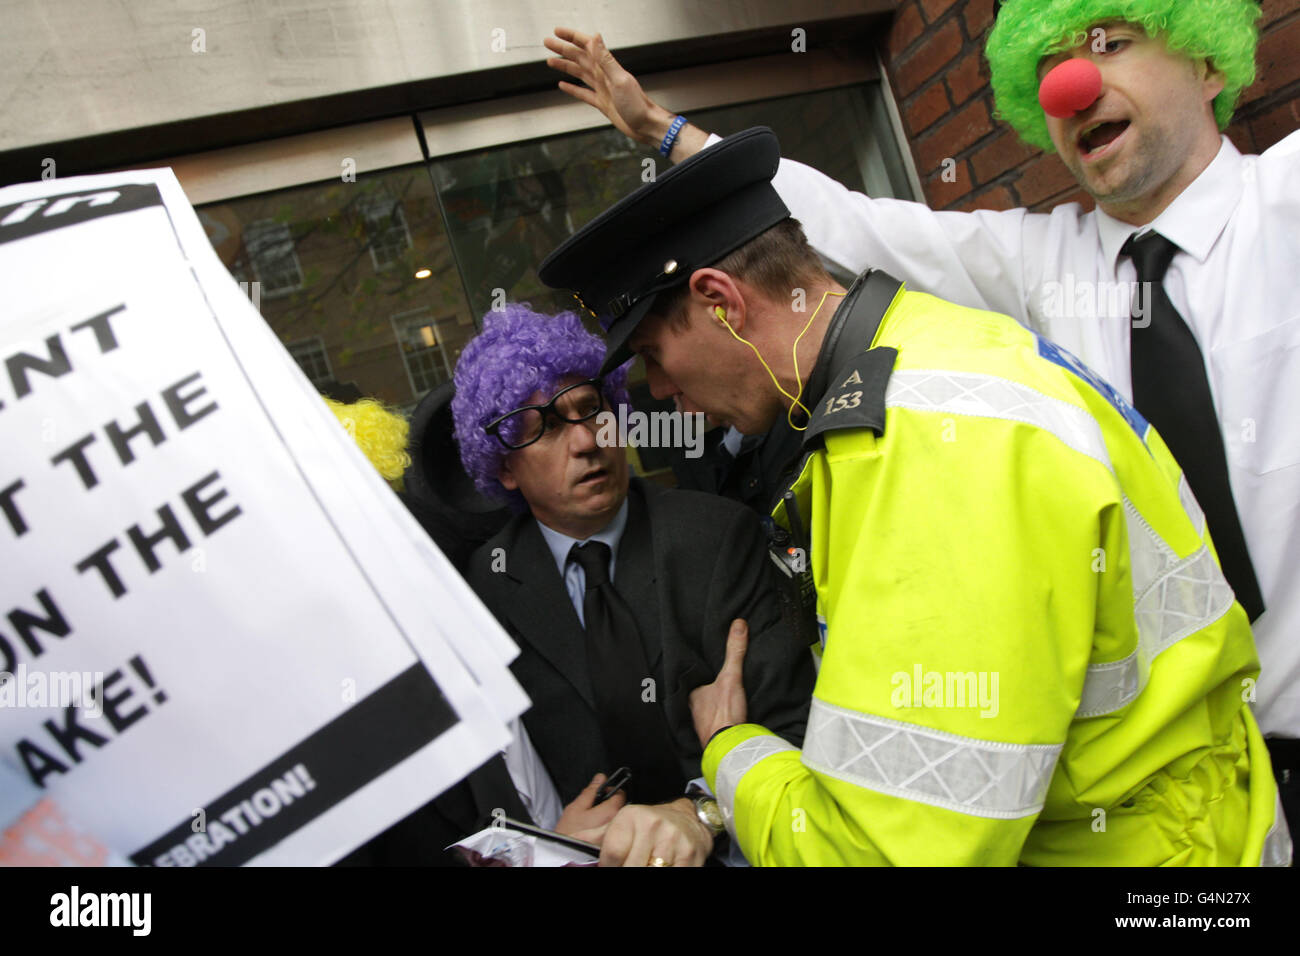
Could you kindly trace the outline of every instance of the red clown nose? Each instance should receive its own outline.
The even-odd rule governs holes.
[[[1072,58],[1061,63],[1047,73],[1041,83],[1038,96],[1040,104],[1046,113],[1056,118],[1069,118],[1092,105],[1101,94],[1102,76],[1097,66],[1088,59]]]

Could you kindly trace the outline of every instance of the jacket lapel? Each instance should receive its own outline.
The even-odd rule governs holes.
[[[585,636],[559,571],[534,518],[530,516],[520,521],[513,539],[507,547],[507,572],[510,593],[507,612],[517,634],[551,664],[575,689],[593,711],[596,705],[587,672]]]

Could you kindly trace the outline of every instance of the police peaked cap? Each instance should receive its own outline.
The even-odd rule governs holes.
[[[571,290],[584,308],[595,314],[606,334],[607,353],[602,375],[632,357],[626,343],[633,330],[651,308],[658,294],[686,282],[695,270],[713,264],[791,214],[771,183],[779,165],[780,149],[776,135],[767,127],[755,127],[728,137],[681,162],[600,214],[547,256],[537,272],[548,287]]]

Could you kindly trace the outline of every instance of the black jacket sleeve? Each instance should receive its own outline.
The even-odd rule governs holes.
[[[796,746],[802,746],[815,678],[812,649],[798,637],[795,622],[783,613],[780,595],[781,574],[769,556],[766,536],[755,513],[727,502],[730,519],[717,546],[714,572],[707,591],[703,650],[714,676],[723,663],[731,620],[744,617],[749,626],[749,645],[744,664],[744,683],[748,704],[748,722],[761,724]]]

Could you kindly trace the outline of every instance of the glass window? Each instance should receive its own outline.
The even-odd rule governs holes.
[[[432,173],[446,209],[451,237],[476,316],[507,302],[530,302],[537,311],[554,312],[574,307],[572,296],[548,289],[536,279],[536,265],[579,226],[638,184],[642,153],[613,129],[562,137],[546,142],[520,144],[431,163]]]
[[[432,161],[432,174],[447,211],[450,236],[477,316],[502,301],[529,302],[541,312],[575,308],[572,296],[547,289],[536,278],[536,266],[556,246],[585,223],[667,167],[667,161],[637,145],[610,127]],[[814,166],[851,188],[873,195],[910,197],[905,175],[886,116],[880,86],[875,83],[694,112],[689,118],[701,127],[724,136],[754,126],[767,125],[777,133],[785,156]]]
[[[393,316],[392,320],[414,394],[421,396],[443,382],[451,379],[454,368],[454,361],[443,344],[457,338],[453,327],[456,323],[455,317],[434,318],[431,309],[424,308]]]
[[[199,208],[200,218],[218,254],[237,279],[258,282],[261,314],[319,389],[378,398],[396,407],[411,408],[431,384],[445,380],[477,324],[443,226],[438,200],[424,164],[358,174],[353,181],[334,180],[207,204]],[[435,345],[416,348],[409,329],[427,326],[433,331]],[[414,327],[410,317],[426,317]]]
[[[318,336],[287,345],[288,350],[304,373],[318,389],[326,387],[334,378],[322,339]]]
[[[609,127],[435,160],[431,164],[432,175],[446,210],[450,240],[476,317],[505,302],[529,302],[536,311],[553,312],[578,308],[571,293],[548,289],[537,280],[536,267],[549,252],[585,223],[668,167],[667,162]],[[878,82],[694,112],[689,118],[703,129],[725,136],[759,124],[773,128],[781,142],[783,155],[814,166],[853,189],[875,195],[910,198],[910,191]],[[636,405],[643,411],[671,410],[672,404],[655,402],[644,387],[644,370],[638,361],[631,373]],[[642,461],[650,470],[670,468],[681,451],[642,449]],[[593,319],[579,309],[589,328],[597,330]],[[847,285],[854,277],[836,274],[837,279]]]
[[[462,349],[478,329],[482,315],[509,302],[529,302],[536,310],[550,313],[577,308],[569,292],[547,289],[537,280],[536,267],[564,239],[609,206],[667,168],[666,161],[608,127],[488,149],[390,169],[201,205],[197,211],[217,252],[236,279],[250,284],[250,298],[320,390],[371,396],[409,410],[426,392],[450,378]],[[909,196],[906,179],[878,83],[868,83],[691,113],[692,121],[723,136],[757,124],[775,129],[785,156],[813,165],[855,189],[874,195]],[[633,372],[634,393],[642,410],[655,410],[638,363]],[[667,468],[673,455],[644,450],[643,460],[649,468]]]
[[[411,247],[411,241],[400,202],[386,195],[367,199],[361,206],[369,242],[370,256],[377,272],[399,263],[404,252]]]
[[[287,224],[268,219],[264,219],[249,224],[244,239],[248,257],[261,288],[261,294],[267,298],[276,298],[301,288],[303,283],[302,271],[294,248],[294,242]]]

